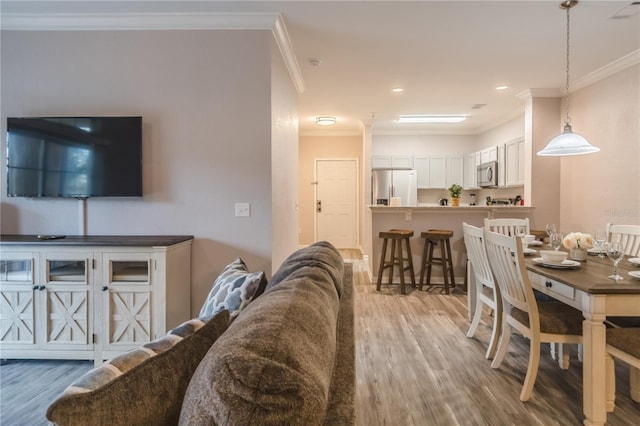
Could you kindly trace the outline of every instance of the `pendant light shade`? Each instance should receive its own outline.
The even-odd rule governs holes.
[[[564,1],[560,4],[560,9],[565,9],[567,13],[566,54],[566,113],[565,124],[563,133],[555,137],[547,144],[543,150],[537,152],[537,156],[565,156],[586,154],[598,152],[600,149],[592,145],[582,136],[573,132],[570,124],[569,111],[569,79],[570,25],[570,9],[575,6],[579,2],[576,0]]]
[[[555,137],[549,142],[545,148],[537,153],[538,156],[563,156],[578,155],[598,152],[600,149],[592,145],[582,136],[572,132],[572,127],[568,124],[566,124],[563,133]]]

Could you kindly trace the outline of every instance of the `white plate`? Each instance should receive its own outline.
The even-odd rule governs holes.
[[[560,263],[552,262],[545,262],[543,258],[541,257],[532,259],[533,262],[542,266],[553,268],[557,268],[562,269],[575,267],[580,266],[580,262],[567,259]]]
[[[539,246],[543,244],[544,243],[538,240],[534,240],[534,241],[528,244],[531,246]]]
[[[628,274],[633,277],[639,279],[640,279],[640,271],[629,271]]]
[[[526,255],[532,255],[537,253],[538,252],[534,249],[528,248],[524,248],[523,250],[523,254]]]
[[[640,258],[632,258],[628,259],[629,262],[636,265],[640,265]]]

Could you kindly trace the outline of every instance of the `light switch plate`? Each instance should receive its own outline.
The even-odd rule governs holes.
[[[250,215],[250,203],[235,203],[235,216],[238,217],[249,217]]]

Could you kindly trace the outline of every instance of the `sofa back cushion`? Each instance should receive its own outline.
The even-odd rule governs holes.
[[[61,396],[50,405],[47,412],[47,418],[55,425],[107,425],[112,426],[177,424],[184,395],[191,377],[199,362],[213,343],[228,327],[230,320],[229,312],[225,310],[220,312],[206,323],[198,319],[187,321],[164,336],[127,353],[112,359],[86,373],[66,389]]]
[[[191,425],[220,424],[300,425],[320,424],[325,417],[336,354],[336,328],[339,306],[338,288],[342,288],[342,276],[329,273],[327,269],[342,270],[343,264],[339,253],[326,246],[322,251],[330,251],[324,262],[310,261],[305,263],[304,256],[291,275],[280,279],[276,285],[269,288],[238,315],[227,331],[211,348],[200,364],[193,376],[186,393],[179,424]]]

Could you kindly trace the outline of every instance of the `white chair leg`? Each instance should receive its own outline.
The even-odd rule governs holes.
[[[492,309],[493,317],[493,327],[489,344],[485,357],[487,359],[493,359],[495,356],[497,350],[500,333],[502,326],[502,320],[501,315],[497,315]]]
[[[636,402],[640,402],[640,368],[630,366],[630,393],[631,399]]]
[[[520,401],[528,401],[532,392],[536,379],[539,366],[540,356],[540,341],[533,336],[530,342],[530,348],[529,361],[526,376],[520,396]]]
[[[558,343],[557,346],[558,351],[557,352],[557,357],[558,365],[559,365],[561,369],[568,369],[570,364],[569,359],[569,352],[568,345],[564,343]]]
[[[474,312],[472,320],[470,326],[466,335],[469,338],[473,337],[476,331],[480,321],[482,313],[483,304],[479,297],[477,297],[476,300]]]
[[[556,345],[555,343],[549,343],[550,347],[550,354],[553,360],[557,360]]]
[[[606,386],[605,390],[606,398],[606,408],[607,412],[613,412],[615,407],[615,365],[613,359],[607,352],[605,362]]]
[[[497,350],[494,358],[491,364],[491,368],[497,369],[502,362],[507,352],[510,340],[511,330],[511,326],[507,324],[503,316],[502,321],[502,330],[499,341]]]

